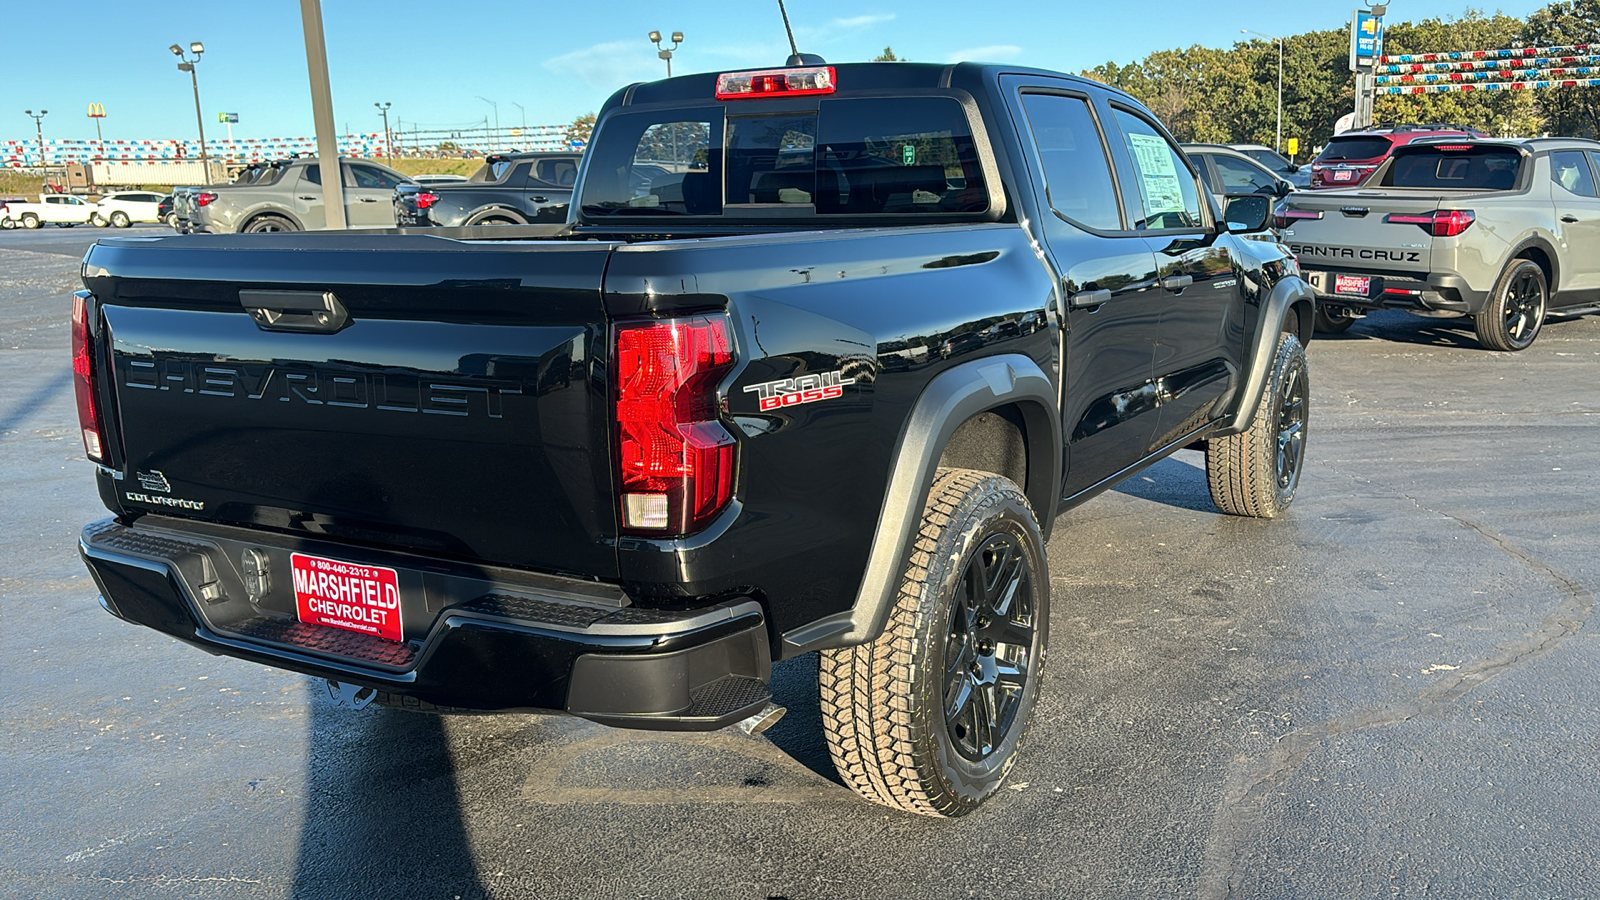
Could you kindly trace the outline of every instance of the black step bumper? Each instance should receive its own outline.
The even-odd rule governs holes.
[[[253,530],[148,515],[130,527],[108,519],[84,528],[79,546],[109,612],[210,651],[442,706],[469,710],[565,712],[613,725],[668,730],[713,730],[752,716],[770,702],[770,646],[762,608],[754,599],[737,598],[694,611],[638,609],[613,586],[334,544]],[[298,621],[289,566],[292,552],[396,570],[400,587],[405,640],[397,641]],[[267,578],[246,578],[245,551],[266,562]]]

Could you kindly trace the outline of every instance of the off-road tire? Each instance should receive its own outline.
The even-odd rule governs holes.
[[[1207,441],[1206,464],[1208,483],[1213,502],[1225,514],[1271,519],[1284,512],[1292,501],[1304,465],[1306,432],[1309,419],[1309,373],[1304,349],[1295,334],[1281,334],[1271,371],[1260,398],[1251,427],[1240,434],[1212,438]]]
[[[1317,333],[1330,334],[1342,333],[1348,330],[1356,320],[1355,317],[1329,313],[1319,303],[1314,314],[1314,328]]]
[[[23,228],[28,229],[37,229],[42,225],[36,214],[30,213],[24,213],[20,218],[21,223]]]
[[[300,230],[293,222],[284,217],[273,215],[263,215],[252,219],[241,233],[257,233],[296,232]]]
[[[1485,348],[1500,351],[1519,351],[1531,346],[1541,330],[1548,309],[1549,289],[1543,270],[1533,261],[1521,258],[1512,261],[1497,281],[1483,309],[1473,317],[1478,339]]]
[[[1034,512],[1018,485],[1004,477],[974,470],[940,469],[936,474],[885,630],[875,641],[853,647],[820,651],[820,696],[825,736],[833,762],[844,782],[869,801],[937,818],[970,813],[997,791],[1013,766],[1037,699],[1048,639],[1049,580],[1044,544]],[[987,560],[994,559],[995,573],[1005,569],[999,553],[1014,554],[1024,574],[998,577],[1012,584],[1005,617],[987,620],[996,634],[1027,619],[1028,643],[990,643],[990,663],[1004,661],[1013,678],[1016,670],[1025,672],[1020,689],[983,691],[972,687],[965,695],[974,710],[1005,710],[988,721],[1003,721],[997,733],[984,741],[993,748],[972,759],[957,744],[970,733],[947,715],[948,695],[982,668],[970,630],[958,635],[958,623],[986,622],[969,612],[983,605],[970,599],[969,563],[982,578]]]
[[[119,228],[126,228],[130,227],[132,223],[130,218],[125,212],[119,211],[114,211],[109,218],[109,223],[112,227]]]

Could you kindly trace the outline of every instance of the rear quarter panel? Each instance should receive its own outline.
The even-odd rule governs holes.
[[[953,366],[1000,353],[1023,353],[1056,378],[1056,331],[1046,318],[1053,281],[1019,225],[971,225],[769,235],[628,246],[615,253],[607,274],[607,307],[619,319],[726,307],[731,316],[740,365],[721,385],[725,417],[741,446],[735,505],[704,533],[679,541],[622,540],[618,557],[624,583],[634,592],[701,597],[753,587],[767,601],[774,630],[779,633],[851,607],[860,586],[887,487],[891,457],[913,404],[930,379]],[[851,381],[840,398],[763,412],[757,385],[832,371]]]

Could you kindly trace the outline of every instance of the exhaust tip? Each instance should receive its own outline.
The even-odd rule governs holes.
[[[739,722],[737,727],[746,733],[753,736],[763,733],[777,723],[787,712],[786,708],[769,702],[765,708],[756,714]]]

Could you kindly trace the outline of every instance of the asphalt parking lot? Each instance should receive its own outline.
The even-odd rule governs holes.
[[[812,659],[779,664],[774,692],[790,714],[768,734],[657,735],[550,716],[436,717],[382,710],[338,711],[308,678],[199,652],[103,613],[74,546],[81,525],[104,516],[77,434],[68,350],[68,308],[82,252],[104,229],[0,231],[0,704],[0,895],[26,897],[1320,897],[1600,897],[1600,642],[1592,625],[1600,557],[1600,317],[1550,323],[1530,351],[1505,355],[1478,350],[1469,323],[1382,313],[1310,348],[1313,405],[1307,469],[1291,514],[1274,522],[1221,517],[1209,503],[1200,455],[1186,451],[1058,520],[1049,548],[1053,579],[1052,659],[1031,734],[1003,795],[969,818],[941,823],[868,806],[835,781],[821,739]]]

